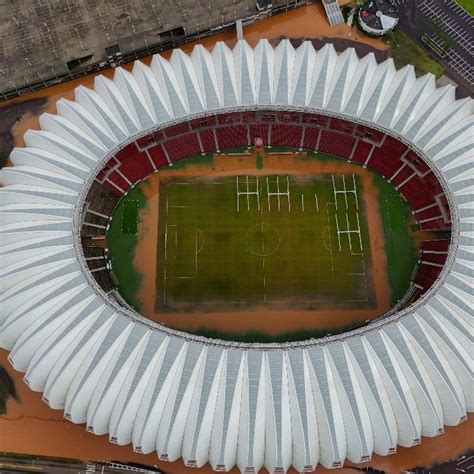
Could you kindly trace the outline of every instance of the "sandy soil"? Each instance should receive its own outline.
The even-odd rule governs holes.
[[[195,330],[204,327],[235,333],[253,330],[275,335],[300,329],[336,329],[377,317],[389,309],[391,289],[388,282],[386,253],[384,249],[383,226],[378,207],[378,188],[372,183],[372,173],[361,167],[343,162],[322,162],[315,160],[303,160],[294,155],[266,154],[264,170],[255,170],[255,157],[246,155],[216,155],[211,170],[208,165],[191,164],[179,169],[168,168],[150,176],[143,189],[148,198],[147,207],[141,211],[138,238],[134,259],[135,268],[143,277],[137,296],[143,314],[153,320],[176,329]],[[175,176],[197,176],[213,174],[219,175],[244,173],[261,174],[298,172],[319,174],[324,173],[354,173],[359,176],[363,183],[372,259],[372,278],[377,303],[375,308],[362,310],[339,309],[317,310],[270,309],[264,306],[254,306],[251,310],[239,311],[236,318],[236,311],[198,312],[155,312],[156,276],[156,265],[158,226],[158,194],[160,180]]]
[[[88,461],[102,461],[119,460],[123,462],[136,462],[149,465],[157,465],[169,473],[197,472],[209,474],[213,472],[208,464],[198,470],[185,467],[181,460],[173,463],[158,462],[155,453],[144,455],[133,452],[131,445],[117,446],[108,442],[107,436],[97,436],[86,432],[84,426],[74,424],[64,419],[61,411],[51,409],[41,401],[41,395],[30,390],[23,381],[23,374],[12,369],[7,360],[7,351],[0,350],[0,364],[4,366],[14,381],[20,402],[10,399],[7,404],[7,414],[0,416],[0,451],[32,454],[70,458]],[[389,473],[397,474],[415,466],[424,465],[429,466],[434,463],[454,458],[471,446],[474,427],[474,417],[470,416],[467,422],[452,428],[447,428],[444,435],[434,438],[423,438],[421,445],[408,449],[400,447],[396,454],[388,457],[375,456],[371,462],[358,465],[358,468],[371,466]],[[332,471],[337,474],[356,474],[356,470],[350,468]],[[319,466],[316,472],[321,474],[330,472]],[[230,473],[237,474],[239,469],[235,468]],[[293,469],[289,473],[296,474]]]

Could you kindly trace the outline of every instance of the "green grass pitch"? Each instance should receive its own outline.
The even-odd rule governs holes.
[[[353,175],[294,175],[200,177],[173,179],[160,184],[160,201],[157,286],[158,292],[157,309],[202,310],[229,308],[243,308],[263,303],[269,307],[286,307],[310,309],[347,307],[353,309],[374,307],[375,299],[371,277],[371,257],[363,194],[359,178]]]
[[[140,186],[134,186],[120,201],[114,210],[107,234],[108,253],[108,257],[112,267],[113,274],[118,283],[118,288],[121,294],[127,302],[138,309],[139,307],[136,297],[136,293],[140,285],[142,279],[141,275],[135,268],[133,264],[133,259],[134,251],[137,241],[137,224],[139,211],[146,206],[146,199],[142,191]]]
[[[179,309],[186,307],[195,311],[259,304],[266,295],[262,291],[264,258],[266,269],[267,299],[293,305],[294,300],[299,306],[318,307],[318,303],[304,302],[307,295],[332,298],[337,293],[343,294],[346,300],[359,292],[364,296],[364,276],[360,276],[359,281],[338,278],[338,283],[328,277],[328,251],[326,247],[330,241],[336,270],[349,273],[351,268],[362,269],[361,256],[352,256],[347,261],[334,253],[339,252],[335,216],[333,190],[330,176],[298,175],[294,180],[290,175],[291,208],[288,212],[285,196],[280,196],[280,211],[278,212],[278,196],[271,196],[271,210],[269,214],[265,177],[259,177],[262,198],[260,216],[255,208],[256,195],[249,195],[250,213],[247,209],[247,194],[239,195],[240,216],[236,216],[236,189],[235,177],[225,177],[229,181],[226,193],[217,192],[219,187],[227,188],[226,184],[211,185],[212,180],[224,178],[212,177],[177,186],[178,190],[170,189],[170,197],[176,197],[182,205],[194,205],[194,192],[209,206],[204,217],[204,209],[190,208],[172,208],[172,217],[183,225],[181,239],[176,246],[173,240],[180,236],[169,227],[170,248],[170,260],[175,252],[174,260],[167,269],[170,275],[180,276],[177,271],[192,271],[188,255],[195,266],[196,228],[203,232],[202,237],[197,231],[197,244],[204,244],[198,255],[198,271],[203,280],[195,282],[180,278],[168,281],[168,304],[174,303]],[[373,182],[379,189],[379,209],[383,224],[388,276],[392,292],[392,305],[405,293],[417,260],[417,249],[413,238],[408,231],[411,211],[396,189],[377,173],[373,173]],[[142,274],[133,265],[134,252],[137,242],[135,214],[146,206],[146,199],[142,191],[142,184],[137,184],[121,199],[113,212],[107,235],[108,256],[121,294],[127,302],[140,311],[136,295],[142,280]],[[207,336],[254,342],[298,340],[325,335],[330,329],[281,335],[277,338],[263,334],[228,334],[203,327],[198,333]],[[167,219],[163,217],[165,198],[167,193],[166,180],[160,190],[160,219],[158,231],[159,261],[149,263],[157,266],[157,311],[163,309],[164,285],[163,242]],[[262,233],[256,225],[247,237],[252,249],[264,245],[267,250],[281,238],[280,249],[266,258],[251,253],[243,258],[245,235],[251,226],[263,222],[271,224],[278,232],[278,236],[266,225]],[[370,258],[363,202],[359,201],[359,215],[366,270]],[[318,204],[321,210],[327,202],[332,237],[328,240],[322,233],[327,224],[321,211],[317,212],[314,194],[318,195]],[[193,163],[212,165],[212,156],[198,156],[178,163],[183,167]],[[309,152],[303,159],[340,162],[338,158]],[[338,194],[338,218],[343,231],[345,198],[343,194]],[[348,195],[349,217],[349,228],[356,224],[353,220],[353,196]],[[344,233],[341,242],[342,251],[347,252],[348,238]],[[366,277],[369,299],[373,286],[369,273]],[[231,303],[232,299],[243,295],[247,303]],[[322,277],[324,267],[327,275],[315,286],[315,276]],[[193,283],[197,285],[187,298],[185,292]],[[336,189],[340,188],[342,176],[335,176]],[[246,180],[244,176],[239,192],[246,192]],[[347,175],[346,188],[351,189],[351,175]],[[278,252],[285,250],[284,257],[278,264]],[[241,239],[238,245],[236,233],[232,238],[233,230],[238,230]],[[297,270],[302,273],[293,284],[292,279]],[[249,192],[254,181],[256,177],[249,177]],[[176,249],[186,248],[186,252],[179,256]],[[195,297],[202,302],[195,305],[192,301]],[[360,197],[363,192],[356,180]],[[285,176],[281,176],[283,193]],[[301,194],[306,209],[302,210]],[[354,252],[357,244],[353,233]],[[241,282],[234,286],[233,279]],[[210,232],[206,237],[205,226]],[[346,301],[351,308],[358,308]],[[216,244],[211,252],[213,240]],[[177,224],[169,220],[168,224]]]

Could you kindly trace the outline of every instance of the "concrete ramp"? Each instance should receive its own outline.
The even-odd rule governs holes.
[[[322,0],[323,5],[325,9],[328,20],[331,26],[334,26],[339,24],[344,23],[344,18],[341,11],[337,0]]]

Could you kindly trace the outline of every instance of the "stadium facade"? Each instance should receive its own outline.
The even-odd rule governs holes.
[[[106,434],[114,444],[133,443],[134,449],[144,453],[156,451],[160,459],[172,461],[182,457],[186,465],[201,466],[209,461],[215,470],[227,470],[237,464],[242,471],[253,472],[264,466],[271,472],[284,472],[292,465],[299,471],[312,471],[319,462],[326,467],[341,467],[346,459],[356,463],[370,459],[373,453],[385,455],[420,442],[422,436],[441,435],[444,426],[458,425],[473,408],[471,349],[473,230],[473,100],[456,100],[453,86],[437,88],[433,75],[416,78],[412,65],[396,71],[391,59],[377,65],[372,53],[360,59],[351,48],[338,55],[330,44],[318,51],[307,41],[295,50],[288,40],[274,48],[264,39],[254,48],[240,40],[233,50],[219,42],[211,52],[198,45],[190,55],[175,49],[169,61],[155,55],[149,67],[137,60],[131,72],[117,67],[113,81],[99,75],[92,90],[78,86],[75,101],[59,100],[57,115],[43,114],[40,119],[41,130],[25,133],[26,148],[12,151],[13,167],[2,169],[0,250],[2,260],[1,285],[0,345],[11,352],[9,358],[15,369],[25,372],[25,381],[32,390],[43,392],[44,400],[74,423],[85,423],[91,433]],[[107,170],[107,164],[125,148],[163,130],[210,117],[250,113],[262,110],[280,114],[303,114],[353,124],[353,135],[360,127],[364,135],[354,143],[349,162],[362,142],[370,144],[359,164],[367,165],[381,142],[394,139],[419,158],[419,169],[399,186],[428,172],[435,176],[449,211],[451,239],[437,277],[416,302],[356,330],[321,339],[283,344],[244,344],[202,338],[163,327],[118,304],[97,282],[87,264],[80,238],[88,192],[115,170],[120,177],[108,183],[121,195],[132,182],[119,169]],[[151,153],[144,153],[154,169]],[[382,137],[366,133],[370,129]]]

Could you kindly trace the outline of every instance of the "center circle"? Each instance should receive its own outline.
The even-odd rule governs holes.
[[[281,237],[277,229],[270,224],[261,222],[253,225],[248,230],[246,234],[246,244],[249,251],[255,255],[263,257],[272,255],[279,249],[281,242]]]

